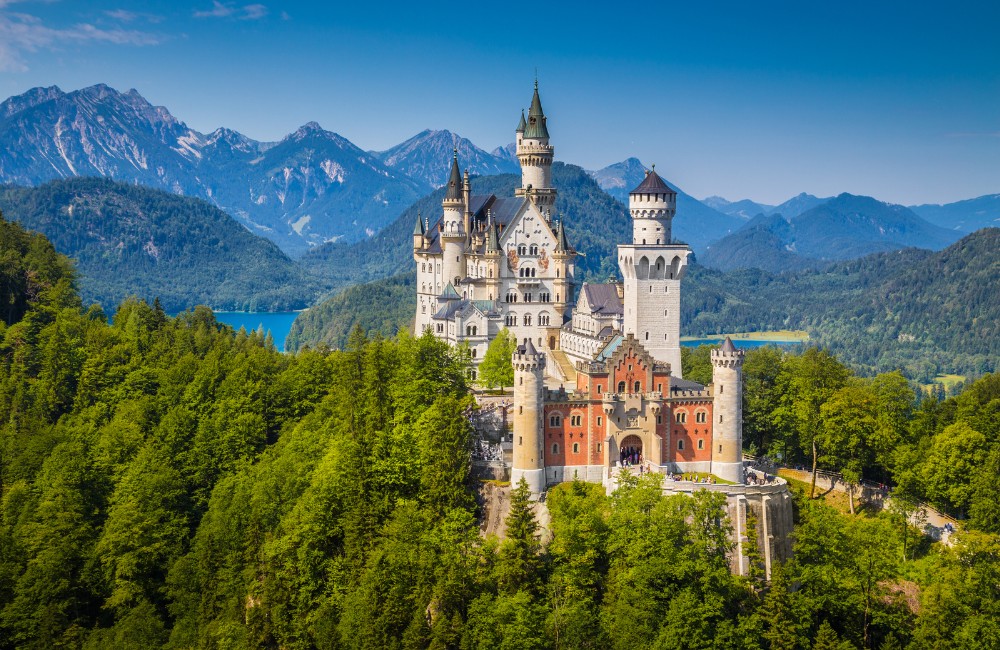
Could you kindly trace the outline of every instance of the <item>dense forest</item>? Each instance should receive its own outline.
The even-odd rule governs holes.
[[[746,579],[729,574],[727,525],[718,496],[663,497],[654,474],[628,480],[610,497],[600,486],[572,482],[551,491],[545,503],[552,519],[543,537],[522,484],[511,491],[505,539],[483,538],[477,525],[476,484],[470,477],[469,399],[462,361],[434,337],[367,338],[357,329],[341,351],[278,354],[269,340],[222,326],[205,307],[170,318],[157,306],[129,299],[109,323],[100,308],[82,306],[70,266],[43,238],[2,223],[4,297],[8,305],[0,337],[0,648],[686,648],[783,649],[996,647],[1000,640],[1000,541],[997,517],[974,507],[991,488],[973,466],[997,462],[1000,393],[995,376],[985,377],[954,399],[914,406],[906,382],[894,375],[859,381],[825,351],[790,356],[768,349],[747,358],[748,441],[764,452],[803,450],[811,426],[833,441],[820,443],[824,456],[848,457],[855,443],[835,432],[844,427],[870,441],[891,440],[901,452],[886,461],[884,442],[871,445],[871,464],[903,478],[908,458],[918,458],[912,488],[967,507],[971,518],[954,549],[926,545],[893,514],[845,515],[803,497],[798,500],[794,555],[767,584],[756,570]],[[844,405],[877,403],[857,418]],[[695,377],[700,351],[686,359]]]
[[[50,182],[35,188],[0,186],[0,208],[4,217],[47,236],[59,251],[77,260],[80,290],[86,301],[99,303],[110,313],[124,298],[134,295],[152,302],[157,297],[165,310],[175,313],[201,303],[223,310],[277,311],[303,308],[313,302],[322,291],[319,283],[302,272],[275,244],[254,235],[224,212],[207,202],[141,186],[93,178],[76,178]]]

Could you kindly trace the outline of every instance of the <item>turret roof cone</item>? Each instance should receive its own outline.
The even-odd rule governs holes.
[[[533,356],[538,354],[536,349],[533,344],[530,338],[528,338],[524,346],[524,354]]]
[[[629,194],[675,193],[673,189],[668,186],[654,170],[648,170],[642,182],[634,189]]]
[[[526,125],[524,110],[522,108],[520,120],[517,127],[516,132],[519,132],[523,133],[525,131]]]
[[[721,351],[725,353],[735,353],[736,349],[730,337],[727,336],[721,347]]]
[[[534,92],[528,115],[528,124],[524,134],[526,138],[534,138],[536,139],[549,137],[546,124],[546,118],[543,112],[538,91],[538,84],[536,79]]]
[[[449,180],[447,186],[447,192],[445,196],[445,200],[462,200],[462,178],[457,159],[457,147],[454,151],[453,160]]]
[[[560,220],[557,230],[557,243],[555,251],[558,252],[567,252],[571,250],[571,248],[566,237],[565,229],[562,220]]]
[[[416,221],[413,233],[414,236],[421,236],[425,234],[425,225],[423,220],[418,210]]]

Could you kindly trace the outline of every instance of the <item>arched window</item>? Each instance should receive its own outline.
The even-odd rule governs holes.
[[[678,440],[677,449],[683,452],[684,448],[684,442],[683,438]]]
[[[552,454],[555,455],[559,453],[559,448],[558,443],[553,443],[552,446]]]
[[[549,423],[551,427],[555,427],[560,426],[561,422],[561,416],[558,414],[552,414],[549,419]]]
[[[526,254],[527,248],[526,246],[522,244],[517,247],[517,255],[522,256]]]
[[[531,315],[526,313],[523,317],[523,323],[526,327],[531,325]]]
[[[474,348],[472,348],[471,351],[471,358],[475,359],[476,357],[477,359],[477,350]]]
[[[538,255],[538,246],[533,244],[530,248],[530,255]]]
[[[697,447],[700,451],[704,449],[704,439],[699,439],[697,442]]]
[[[686,424],[686,412],[678,411],[675,415],[676,422],[680,424]]]
[[[635,381],[634,384],[634,393],[637,394],[641,392],[641,385],[640,381]]]
[[[624,393],[626,389],[626,384],[623,380],[618,383],[618,393]]]
[[[579,443],[573,443],[573,453],[579,453],[580,446]]]

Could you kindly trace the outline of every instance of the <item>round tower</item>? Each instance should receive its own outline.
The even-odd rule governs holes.
[[[465,278],[466,268],[464,257],[468,234],[465,225],[464,185],[457,161],[457,149],[455,149],[451,170],[445,196],[442,202],[443,213],[441,234],[443,281],[446,285],[450,283],[454,285],[456,281]]]
[[[671,223],[676,211],[676,194],[655,171],[649,170],[639,185],[629,193],[629,208],[633,223],[633,243],[618,245],[618,260],[624,281],[623,316],[624,334],[632,333],[655,360],[670,364],[672,376],[682,378],[680,335],[680,299],[681,281],[685,273],[690,250],[686,245],[671,243]]]
[[[742,368],[745,352],[736,348],[728,336],[722,346],[712,351],[714,397],[712,439],[712,473],[720,478],[739,484],[744,484],[742,453]]]
[[[533,494],[541,494],[546,486],[543,447],[543,406],[545,355],[537,351],[529,338],[525,343],[517,348],[512,359],[514,371],[514,387],[513,402],[516,406],[513,418],[513,462],[511,476],[511,484],[516,485],[523,476]]]
[[[538,91],[538,84],[536,79],[534,92],[526,121],[523,112],[516,133],[516,154],[522,167],[522,186],[516,190],[516,196],[527,196],[542,209],[552,208],[557,194],[551,183],[551,169],[555,148],[549,144],[549,134],[547,128],[547,119],[543,112]]]
[[[647,171],[644,181],[629,194],[629,208],[633,223],[633,243],[637,245],[665,245],[671,242],[671,224],[676,212],[676,192],[665,183],[655,171],[655,165],[653,171]]]

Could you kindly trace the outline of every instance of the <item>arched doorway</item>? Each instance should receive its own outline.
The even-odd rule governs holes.
[[[638,435],[632,434],[625,437],[621,442],[619,451],[621,460],[623,466],[632,466],[637,465],[644,460],[642,439]]]

